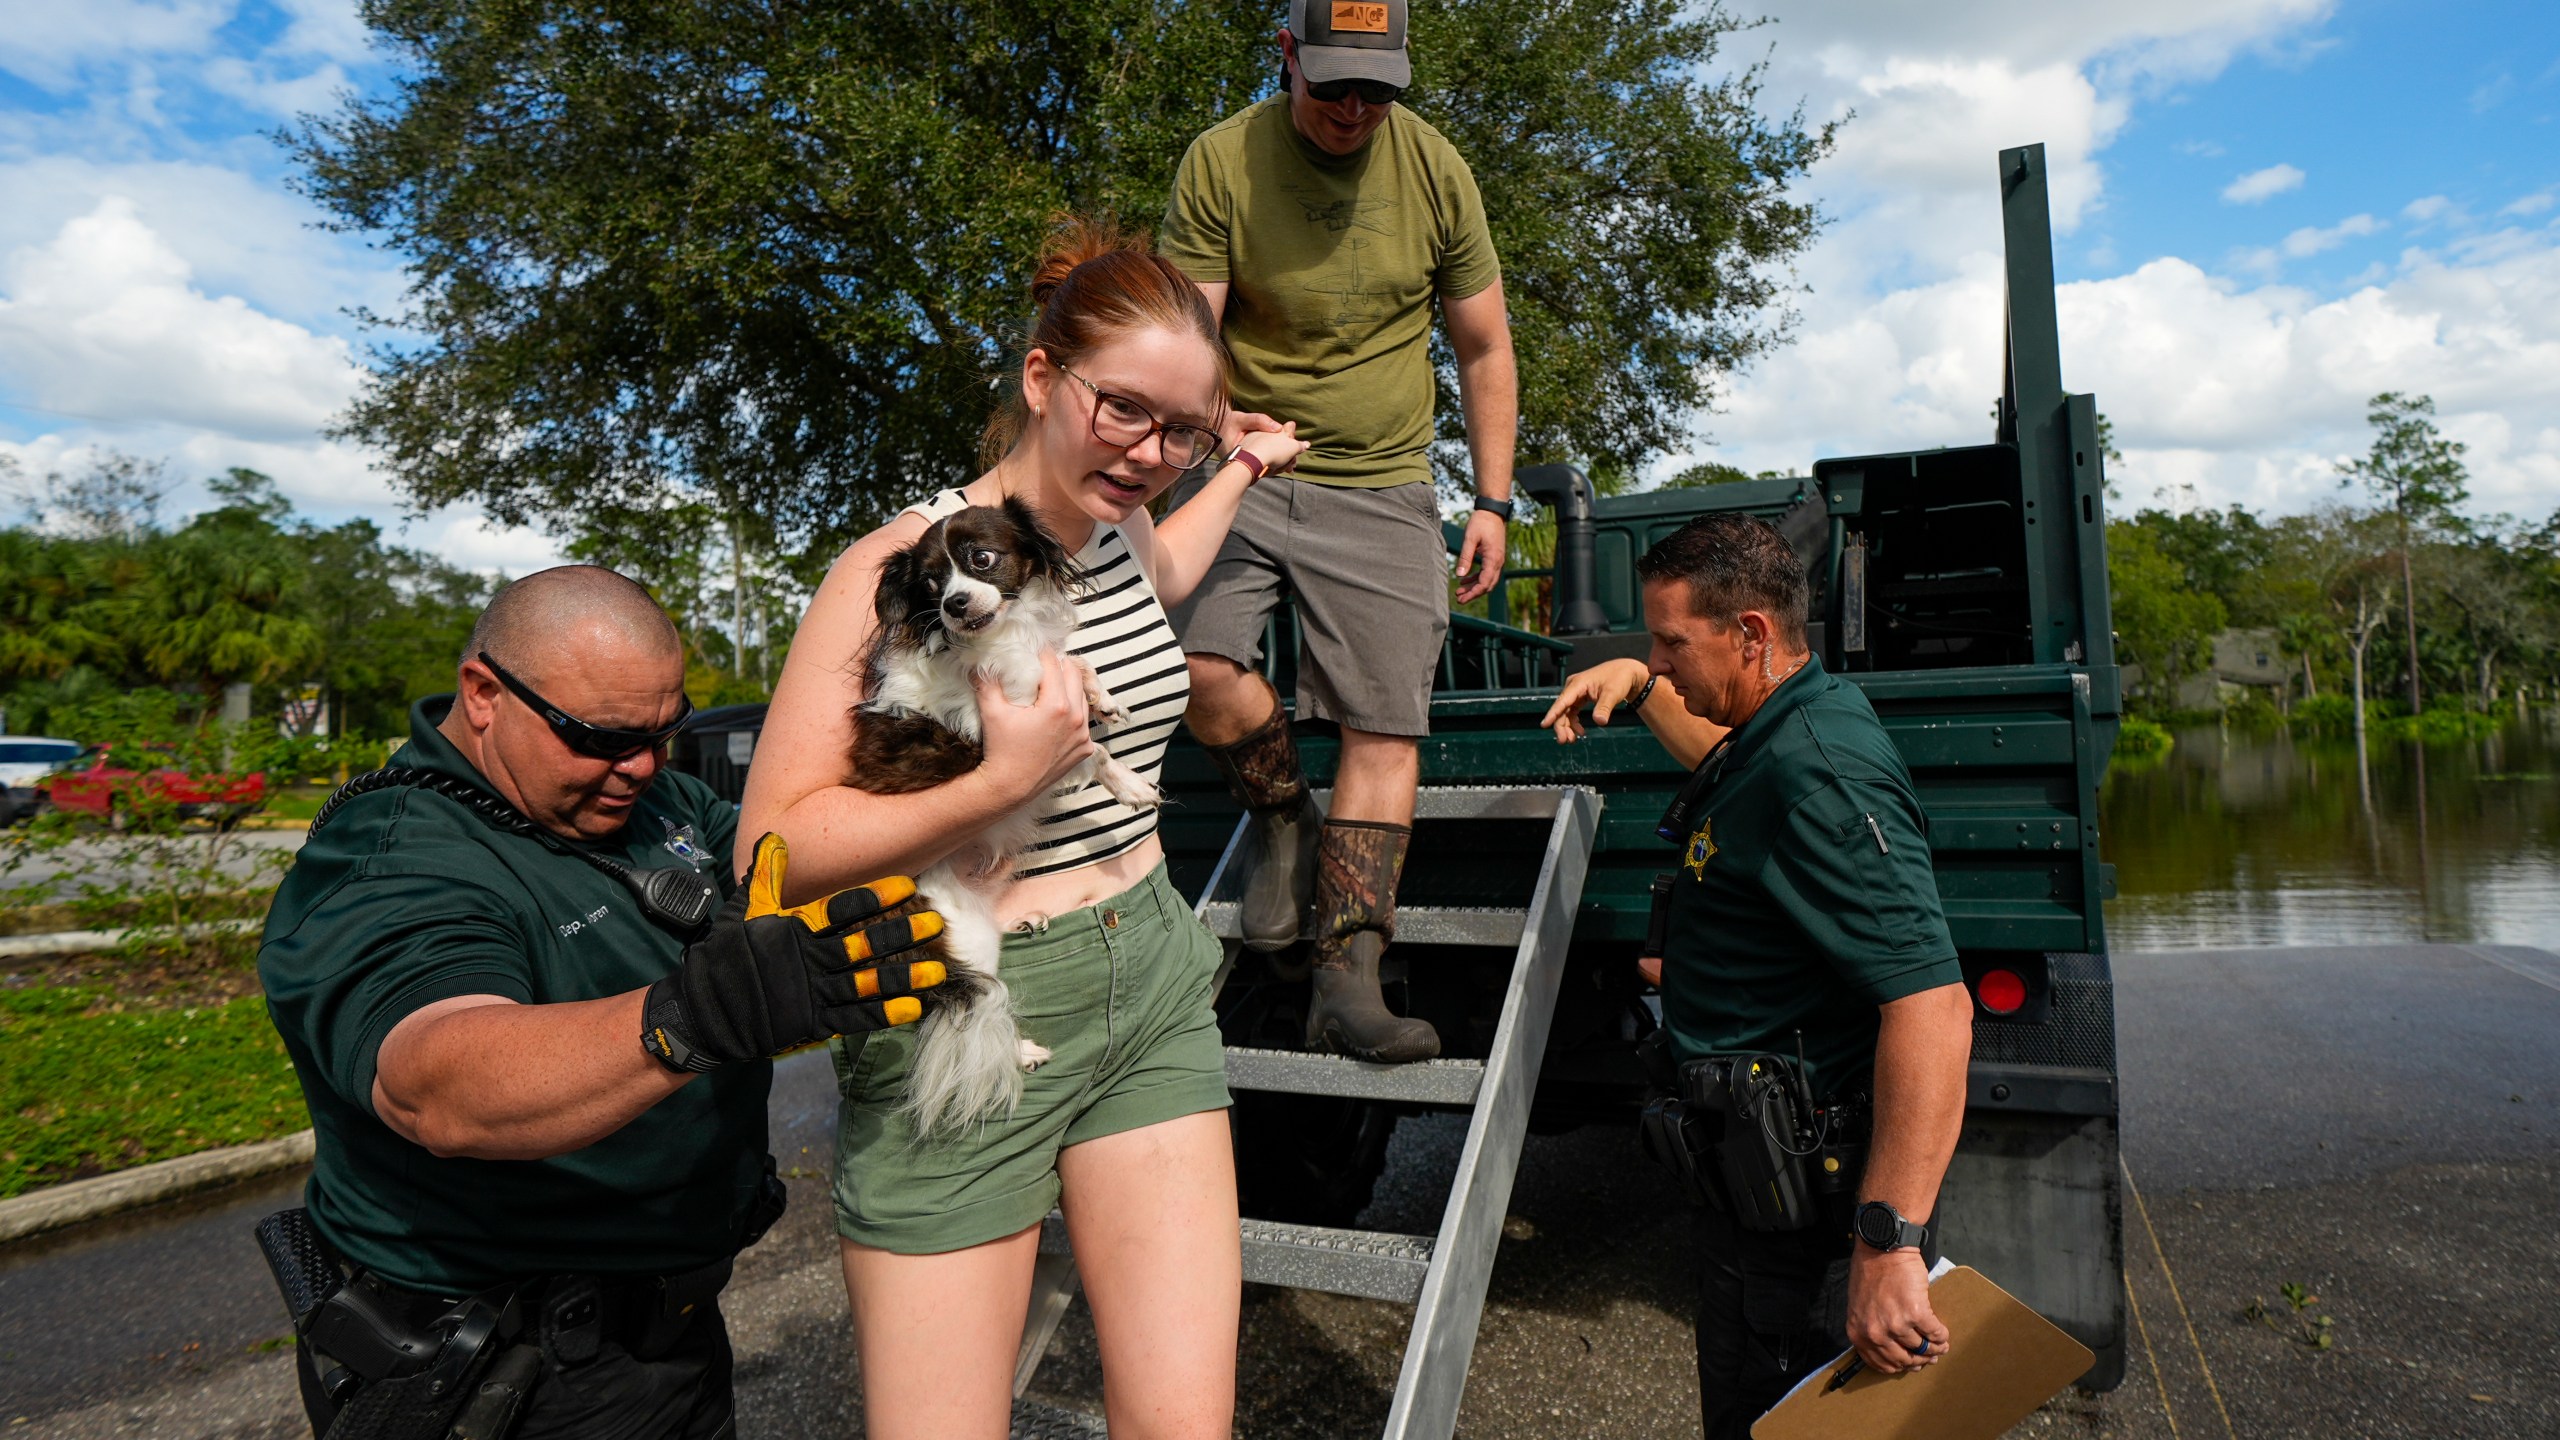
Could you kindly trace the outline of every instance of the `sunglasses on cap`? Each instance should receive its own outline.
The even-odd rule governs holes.
[[[1312,101],[1325,104],[1337,103],[1354,92],[1368,105],[1382,107],[1397,101],[1404,92],[1404,88],[1373,80],[1361,79],[1343,79],[1318,83],[1306,81],[1301,77],[1305,95]]]
[[[666,744],[688,724],[695,713],[688,697],[682,712],[669,724],[651,732],[593,725],[566,713],[494,660],[485,650],[476,657],[512,693],[545,721],[554,733],[571,751],[590,758],[619,762]]]

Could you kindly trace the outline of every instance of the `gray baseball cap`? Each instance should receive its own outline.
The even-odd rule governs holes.
[[[1339,80],[1373,80],[1404,89],[1412,83],[1407,47],[1407,8],[1405,0],[1290,0],[1287,28],[1296,39],[1300,72],[1308,83],[1319,84]]]

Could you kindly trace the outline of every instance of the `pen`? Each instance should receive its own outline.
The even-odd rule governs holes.
[[[1826,1395],[1838,1391],[1865,1368],[1865,1362],[1862,1356],[1853,1355],[1847,1364],[1834,1374],[1824,1387],[1822,1393]],[[1928,1341],[1924,1336],[1913,1353],[1923,1356],[1928,1355],[1930,1347]]]

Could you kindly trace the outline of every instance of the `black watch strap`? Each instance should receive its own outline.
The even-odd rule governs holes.
[[[1515,517],[1513,502],[1507,498],[1498,500],[1479,495],[1474,498],[1473,506],[1475,510],[1496,514],[1509,521]]]
[[[1860,1205],[1855,1212],[1854,1230],[1859,1241],[1878,1251],[1889,1251],[1902,1248],[1927,1249],[1931,1236],[1927,1224],[1907,1220],[1889,1202],[1869,1201]]]

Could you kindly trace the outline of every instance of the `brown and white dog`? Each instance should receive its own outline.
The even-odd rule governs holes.
[[[983,758],[976,677],[986,675],[1016,704],[1030,704],[1039,692],[1043,652],[1063,650],[1076,625],[1074,593],[1082,578],[1071,557],[1018,498],[997,506],[972,506],[944,518],[883,564],[876,589],[877,634],[866,662],[866,701],[856,710],[852,787],[890,795],[930,789],[973,770]],[[1037,838],[1036,802],[1000,820],[967,848],[916,877],[919,891],[944,918],[953,978],[943,1001],[924,1019],[904,1110],[919,1136],[957,1132],[1011,1111],[1020,1100],[1023,1072],[1049,1059],[1049,1051],[1021,1033],[997,967],[1002,938],[992,899],[1009,875],[1009,861]],[[1107,751],[1099,749],[1060,780],[1058,794],[1096,781],[1117,800],[1141,810],[1161,804],[1159,790]],[[1093,715],[1107,725],[1127,719],[1089,664],[1067,656]]]

